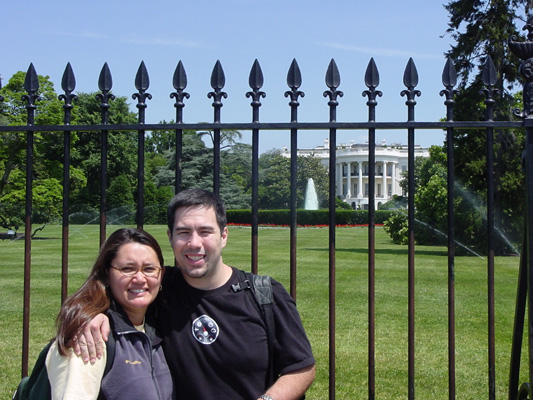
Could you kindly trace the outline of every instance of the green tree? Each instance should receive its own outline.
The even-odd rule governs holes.
[[[182,138],[183,146],[181,165],[182,169],[182,188],[194,187],[204,177],[212,177],[213,162],[211,153],[199,136],[193,131],[185,131]],[[167,162],[166,168],[161,168],[155,177],[156,186],[175,186],[175,181],[176,159],[174,149],[164,152]]]
[[[240,143],[236,143],[221,153],[221,166],[222,174],[234,181],[241,189],[241,193],[251,193],[252,175],[252,149],[251,145]]]
[[[446,54],[454,61],[460,81],[456,99],[454,120],[469,120],[484,119],[486,97],[483,91],[482,72],[489,55],[494,63],[497,75],[496,92],[491,93],[495,101],[493,120],[499,121],[513,120],[512,110],[517,106],[516,93],[518,87],[518,67],[521,61],[511,53],[506,43],[512,36],[523,37],[521,30],[524,23],[525,8],[530,1],[522,0],[451,0],[444,6],[449,14],[449,22],[447,32],[455,42]],[[494,175],[495,190],[494,197],[496,229],[512,241],[517,241],[520,234],[524,207],[523,179],[520,162],[524,143],[524,135],[521,130],[494,130]],[[454,173],[458,184],[457,193],[463,200],[465,208],[470,199],[475,198],[477,206],[486,207],[487,170],[486,165],[487,143],[486,130],[466,130],[456,129],[454,133]],[[477,246],[483,248],[486,244],[486,235],[472,232]],[[506,247],[503,240],[497,243],[497,252],[504,252]]]
[[[251,182],[251,154],[250,145],[231,142],[221,152],[221,172],[220,176],[221,182],[220,195],[228,209],[237,208],[250,208],[250,195],[245,192],[249,189]],[[183,147],[181,164],[182,170],[182,188],[200,187],[211,190],[213,186],[213,150],[207,147],[202,138],[206,132],[184,131],[182,139]],[[164,154],[167,160],[166,168],[159,168],[154,180],[157,187],[168,186],[175,186],[175,151],[173,147]],[[168,135],[162,131],[153,136],[152,149],[166,147],[162,143],[166,141],[174,142],[174,133]]]
[[[0,196],[4,194],[10,182],[10,175],[16,169],[25,169],[26,139],[26,134],[22,132],[1,132],[0,137]],[[27,116],[26,103],[21,97],[26,94],[24,87],[26,73],[19,71],[12,76],[4,87],[0,89],[0,95],[4,97],[4,102],[0,102],[0,112],[3,124],[12,125],[25,125]],[[38,75],[40,100],[37,101],[37,107],[35,115],[35,124],[44,125],[49,125],[62,123],[62,106],[58,98],[53,85],[48,76]],[[53,165],[48,162],[47,152],[52,151],[47,143],[50,139],[50,134],[34,133],[35,170],[41,175],[48,176]],[[54,142],[53,146],[57,148],[58,144]]]
[[[414,197],[415,205],[415,239],[417,244],[426,245],[446,244],[446,237],[448,228],[447,199],[447,154],[442,146],[431,146],[430,151],[430,157],[416,160],[414,174],[416,183],[416,189]],[[457,183],[455,189],[454,207],[455,213],[455,238],[458,244],[457,248],[459,252],[467,248],[472,248],[478,251],[484,251],[486,247],[486,205],[484,200],[471,191],[464,188],[461,184]],[[407,244],[407,210],[400,208],[397,212],[393,213],[385,223],[385,229],[394,242],[400,244]],[[503,237],[503,232],[497,230],[500,253],[513,251]],[[407,176],[402,181],[402,186],[406,184]]]
[[[1,132],[0,137],[0,205],[1,225],[9,229],[21,225],[24,218],[26,163],[26,140],[27,136],[25,132]],[[44,223],[57,219],[61,212],[62,196],[60,180],[62,175],[62,164],[50,156],[55,153],[61,153],[62,140],[55,140],[56,134],[34,132],[34,153],[32,173],[33,179],[33,210],[35,222]],[[10,78],[6,86],[0,89],[0,95],[4,97],[4,102],[0,103],[0,119],[2,124],[13,125],[27,125],[27,102],[23,100],[23,95],[27,94],[24,88],[26,73],[19,71]],[[62,123],[62,104],[58,99],[53,85],[48,76],[38,75],[39,87],[38,94],[40,99],[36,101],[35,124],[50,125]]]
[[[35,181],[32,189],[33,197],[32,207],[33,213],[33,222],[38,223],[47,223],[59,220],[61,216],[62,192],[62,187],[59,181],[53,178],[48,178]],[[12,190],[8,193],[2,196],[0,208],[1,212],[10,223],[10,227],[18,226],[23,224],[25,213],[25,202],[26,194],[25,187],[22,189]]]
[[[112,209],[127,205],[134,205],[133,190],[132,184],[130,180],[127,176],[123,174],[118,176],[111,182],[107,191],[107,201],[108,209]]]
[[[258,195],[260,207],[268,209],[285,208],[289,208],[290,196],[290,159],[283,156],[280,150],[272,150],[261,155],[260,160],[260,170]],[[327,204],[328,192],[328,175],[327,168],[323,165],[318,157],[308,156],[298,156],[297,161],[297,207],[303,207],[308,180],[309,178],[313,178],[317,192],[317,196],[319,200],[319,205],[323,207]]]
[[[165,186],[157,187],[152,180],[148,180],[145,185],[145,200],[144,198],[145,205],[144,210],[145,214],[144,217],[146,224],[166,224],[167,215],[166,214],[167,206],[174,193],[170,186]]]
[[[72,201],[74,209],[85,203],[92,207],[97,207],[100,199],[101,165],[101,132],[79,132],[76,147],[72,154],[72,163],[80,168],[87,178],[87,184]],[[108,135],[108,185],[112,184],[113,180],[122,175],[126,176],[132,185],[136,182],[137,166],[137,132],[110,131]],[[96,97],[96,93],[78,93],[78,99],[73,110],[73,124],[101,124],[101,114],[100,101]],[[110,102],[109,119],[109,124],[129,124],[136,123],[136,116],[129,108],[126,97],[118,96]]]
[[[173,130],[156,130],[158,131],[153,131],[148,134],[145,140],[145,146],[147,154],[160,154],[174,150],[176,146],[175,131]],[[167,121],[164,120],[159,123],[166,125]],[[168,122],[173,123],[173,121]]]
[[[234,145],[239,142],[237,141],[242,139],[242,134],[237,130],[222,130],[220,134],[221,151],[222,150]],[[214,132],[210,130],[205,131],[201,131],[197,133],[202,138],[206,136],[210,138],[210,142],[213,146],[214,142]]]
[[[258,194],[259,207],[267,209],[285,209],[290,207],[290,183],[289,179],[290,173],[290,159],[284,157],[276,151],[271,151],[261,155]]]

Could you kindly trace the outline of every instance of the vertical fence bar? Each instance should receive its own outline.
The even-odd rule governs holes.
[[[455,197],[454,192],[455,185],[454,172],[454,128],[448,127],[446,134],[447,160],[447,206],[448,218],[447,222],[448,226],[448,297],[448,376],[449,400],[455,399],[455,240],[454,225],[455,227],[454,200]],[[454,114],[453,107],[455,103],[453,99],[456,92],[454,89],[457,81],[457,76],[456,71],[451,59],[448,59],[442,74],[442,82],[446,89],[440,92],[441,96],[445,95],[446,99],[445,103],[447,111],[447,121],[452,122],[454,118]]]
[[[488,254],[487,266],[488,314],[488,368],[489,400],[495,400],[495,346],[494,293],[494,187],[494,157],[493,128],[489,126],[486,130],[487,139],[486,144],[487,188],[487,232]],[[486,89],[482,90],[485,94],[486,114],[485,118],[487,122],[493,120],[493,109],[495,101],[493,95],[499,92],[493,88],[497,81],[497,74],[492,60],[489,55],[485,64],[482,74],[482,79]]]
[[[23,313],[23,332],[22,355],[22,376],[28,376],[29,336],[30,308],[30,293],[31,287],[30,283],[31,273],[31,254],[32,204],[33,198],[32,193],[33,171],[34,130],[31,128],[35,122],[35,113],[36,109],[35,102],[41,98],[37,94],[39,87],[38,76],[32,63],[26,74],[24,85],[24,89],[28,94],[21,97],[27,102],[26,109],[27,109],[26,152],[26,183],[25,222],[24,275],[24,290]]]
[[[176,100],[174,106],[176,109],[176,123],[180,124],[183,123],[183,109],[185,105],[183,102],[184,98],[190,98],[190,95],[184,91],[187,85],[187,76],[185,70],[181,61],[179,61],[173,76],[173,86],[177,91],[170,94],[170,98],[175,98]],[[181,191],[182,175],[182,159],[183,137],[183,129],[175,129],[175,136],[176,145],[175,152],[175,195]]]
[[[295,300],[296,296],[296,275],[297,261],[296,256],[297,234],[297,211],[296,209],[297,203],[297,136],[298,130],[295,128],[291,128],[290,140],[291,144],[290,179],[290,270],[290,294]],[[299,104],[298,97],[304,97],[304,93],[298,90],[302,81],[300,69],[295,59],[293,59],[287,75],[287,84],[291,90],[284,93],[286,97],[290,97],[291,117],[291,122],[298,122],[297,113]]]
[[[375,221],[374,202],[373,197],[369,196],[369,207],[371,203],[373,208],[369,208],[368,231],[368,400],[374,400],[376,395],[375,390]],[[362,95],[368,97],[367,105],[368,107],[368,122],[375,122],[375,109],[377,105],[376,96],[382,96],[382,92],[375,89],[379,84],[379,73],[373,58],[372,57],[366,69],[365,78],[365,84],[368,88]],[[372,166],[370,159],[371,157],[375,161],[375,127],[369,130],[369,162]],[[369,189],[374,187],[372,181],[375,183],[375,177],[369,173]],[[371,151],[370,145],[374,144]],[[371,194],[374,195],[373,189]]]
[[[251,246],[251,269],[254,274],[258,273],[258,187],[258,180],[259,170],[258,166],[259,160],[259,129],[252,129],[252,201]],[[260,90],[264,82],[262,70],[258,61],[256,58],[250,72],[249,79],[249,85],[252,91],[245,94],[247,98],[252,98],[251,107],[252,105],[252,122],[255,123],[259,122],[259,108],[261,105],[260,99],[267,95]]]
[[[220,61],[217,60],[212,72],[211,79],[211,86],[215,91],[208,93],[208,98],[213,98],[213,102],[212,105],[214,109],[214,123],[220,123],[221,108],[223,105],[221,101],[222,97],[227,98],[227,94],[221,91],[225,84],[225,76]],[[213,192],[218,196],[220,192],[220,154],[221,132],[219,128],[215,128],[213,132],[213,147],[214,165],[213,188]]]
[[[522,384],[519,392],[520,367],[521,352],[525,320],[526,304],[528,308],[528,328],[527,332],[529,352],[529,383],[533,382],[533,298],[532,294],[533,282],[533,260],[530,253],[533,248],[533,120],[533,71],[531,65],[533,54],[533,21],[530,16],[524,29],[528,31],[527,40],[523,42],[516,42],[512,36],[509,41],[509,48],[516,56],[523,60],[519,70],[525,81],[523,85],[523,110],[514,110],[514,115],[524,120],[523,124],[526,129],[526,143],[522,161],[526,179],[525,184],[526,218],[524,226],[524,235],[520,261],[515,312],[508,392],[510,400],[531,398],[532,394],[528,383]]]
[[[102,246],[106,238],[106,228],[107,220],[106,216],[107,208],[107,195],[106,197],[108,175],[107,168],[108,164],[107,160],[108,150],[108,129],[101,130],[101,168],[100,197],[100,246]],[[112,77],[107,63],[105,63],[100,74],[98,84],[101,93],[97,94],[97,98],[101,100],[100,109],[101,107],[101,118],[103,126],[109,124],[109,100],[113,100],[115,96],[109,93],[112,87]]]
[[[513,335],[511,353],[508,393],[508,399],[511,400],[517,399],[520,380],[521,351],[523,340],[523,336],[528,287],[528,267],[527,262],[528,258],[527,249],[527,227],[525,225],[522,250],[520,257],[519,273],[517,287],[517,292],[515,308],[515,314],[513,330]]]
[[[71,139],[71,131],[65,131],[63,149],[64,155],[63,160],[63,198],[62,221],[62,269],[61,292],[61,303],[65,301],[68,295],[68,258],[69,236],[69,218],[70,174],[70,161]],[[64,113],[64,125],[70,125],[71,121],[71,112],[73,107],[72,102],[78,97],[72,94],[76,83],[71,65],[68,62],[62,78],[62,88],[65,93],[59,96],[59,100],[64,100],[65,104],[63,105]]]
[[[144,185],[145,143],[145,130],[139,128],[138,133],[138,158],[137,181],[138,182],[137,197],[136,223],[138,228],[143,228],[144,222]],[[135,80],[135,85],[138,92],[133,94],[131,98],[139,100],[136,106],[139,110],[138,117],[138,122],[141,126],[145,124],[145,112],[147,105],[145,101],[152,98],[151,94],[145,92],[149,86],[149,76],[144,61],[142,61],[137,72]]]
[[[525,249],[527,256],[527,292],[528,298],[527,302],[528,312],[528,327],[529,367],[529,384],[533,384],[533,258],[531,253],[533,249],[533,160],[533,119],[527,118],[524,122],[526,129],[526,190],[527,212],[526,225],[527,233],[526,237],[527,243],[527,248]]]
[[[329,223],[329,399],[335,399],[335,386],[336,378],[335,371],[336,345],[335,336],[336,312],[335,308],[336,302],[336,263],[335,259],[336,239],[335,231],[336,227],[336,220],[335,216],[336,208],[336,161],[337,139],[337,130],[334,128],[330,128],[329,137],[329,217],[328,216]],[[326,84],[329,89],[323,93],[324,97],[329,97],[330,117],[330,123],[336,122],[336,109],[338,105],[337,97],[342,97],[344,92],[336,90],[340,84],[340,74],[333,58],[328,67],[326,75]]]
[[[414,159],[414,128],[408,128],[408,335],[408,399],[414,400],[415,396],[415,239],[414,235],[415,223],[415,210],[414,199],[415,193],[414,170],[415,166]],[[404,73],[404,85],[408,88],[400,93],[407,98],[406,104],[408,107],[408,122],[414,122],[414,112],[416,103],[415,96],[420,96],[421,92],[414,89],[418,83],[418,74],[412,58],[410,58]]]

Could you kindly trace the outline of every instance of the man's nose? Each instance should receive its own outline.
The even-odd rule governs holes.
[[[196,248],[201,246],[201,241],[200,234],[199,236],[196,232],[192,232],[189,238],[188,244],[190,248],[191,247]]]

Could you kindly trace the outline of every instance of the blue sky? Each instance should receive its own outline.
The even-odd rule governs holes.
[[[188,92],[192,97],[185,101],[184,122],[213,121],[212,101],[209,97],[211,71],[219,59],[225,72],[228,98],[223,100],[221,122],[249,122],[251,118],[250,99],[246,98],[249,73],[255,58],[261,63],[265,83],[262,90],[267,92],[259,112],[262,122],[285,122],[290,120],[290,108],[285,97],[287,72],[293,59],[297,60],[302,73],[302,90],[306,96],[300,99],[299,121],[326,122],[329,117],[327,99],[323,97],[326,70],[331,59],[335,59],[340,72],[343,97],[339,99],[337,121],[367,121],[364,74],[370,58],[374,58],[380,74],[380,89],[384,95],[378,99],[377,121],[406,121],[405,97],[401,97],[403,72],[410,56],[418,68],[421,97],[417,97],[416,120],[434,122],[445,115],[444,98],[438,95],[442,87],[441,76],[445,61],[443,53],[449,49],[452,39],[446,34],[448,15],[439,0],[319,0],[258,1],[254,0],[138,1],[93,0],[84,2],[51,0],[6,0],[2,6],[2,57],[0,72],[4,84],[18,70],[26,71],[31,62],[39,75],[49,75],[59,93],[61,77],[68,61],[72,64],[79,92],[96,92],[98,76],[104,63],[108,62],[113,78],[113,93],[130,98],[135,91],[134,77],[141,61],[145,61],[150,77],[149,99],[146,114],[147,122],[154,123],[175,118],[174,100],[168,96],[173,90],[172,77],[178,61],[182,60],[188,77]],[[273,131],[260,133],[260,152],[290,145],[289,133]],[[328,132],[301,131],[298,137],[298,148],[322,145]],[[443,143],[443,133],[439,131],[417,131],[415,142],[423,146]],[[367,142],[367,131],[343,131],[338,134],[338,143]],[[380,131],[375,135],[378,141],[407,143],[407,132]],[[250,143],[250,134],[243,131],[243,141]]]

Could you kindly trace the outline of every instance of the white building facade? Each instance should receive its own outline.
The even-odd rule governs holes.
[[[336,153],[336,195],[355,209],[369,209],[369,145],[351,143],[338,145]],[[380,144],[376,144],[375,159],[375,209],[379,209],[381,205],[392,199],[394,195],[405,195],[399,183],[402,178],[401,173],[408,169],[408,151],[406,145],[396,144],[389,145],[383,140]],[[298,156],[312,156],[319,157],[324,165],[329,168],[329,142],[326,138],[323,146],[318,146],[311,149],[298,149]],[[415,145],[415,157],[429,157],[429,150]],[[289,151],[285,147],[282,152],[285,156],[290,157]]]

